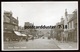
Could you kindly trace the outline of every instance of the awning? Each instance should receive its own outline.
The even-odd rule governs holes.
[[[24,34],[19,33],[21,32],[16,31],[13,32],[18,36],[27,36]]]
[[[31,36],[33,35],[29,35],[27,36]]]
[[[25,36],[26,36],[28,35],[22,34],[20,35]]]
[[[22,36],[20,32],[16,31],[13,32],[18,36]]]

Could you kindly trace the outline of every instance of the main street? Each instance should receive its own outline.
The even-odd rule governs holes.
[[[17,50],[18,49],[27,49],[25,50],[30,49],[60,49],[55,43],[52,39],[43,38],[45,39],[41,38],[38,38],[40,39],[29,40],[28,42],[24,41],[18,41],[20,42],[15,41],[9,42],[4,42],[4,49],[6,50],[8,50],[13,49],[11,50],[15,49]]]

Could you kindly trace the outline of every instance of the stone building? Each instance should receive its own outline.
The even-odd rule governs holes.
[[[67,26],[67,28],[64,28],[64,37],[66,37],[68,41],[77,41],[77,10],[75,10],[72,14],[68,14],[67,10],[66,9],[65,14],[64,26]]]
[[[61,39],[62,41],[62,38],[64,30],[63,27],[64,29],[64,18],[62,17],[60,22],[56,23],[56,26],[54,30],[54,38],[55,38],[60,41]]]
[[[15,37],[17,35],[14,34],[14,30],[16,30],[17,32],[18,28],[18,16],[16,20],[12,15],[12,12],[6,11],[4,11],[3,20],[3,27],[4,31],[3,32],[4,36],[4,40],[5,40],[9,39],[10,41],[10,39]]]
[[[35,25],[34,24],[29,22],[25,22],[24,27],[24,31],[28,38],[29,36],[36,37],[37,36],[37,32],[36,34],[37,30],[34,28],[31,27]]]
[[[71,18],[68,20],[68,27],[69,39],[68,37],[69,41],[77,41],[77,10],[75,10],[72,14]]]

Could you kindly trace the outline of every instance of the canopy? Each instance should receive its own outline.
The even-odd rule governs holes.
[[[13,32],[18,36],[27,36],[24,34],[19,33],[21,32],[16,31]]]
[[[24,34],[22,34],[22,36],[27,36]]]
[[[13,32],[18,36],[22,36],[20,32],[16,31]]]

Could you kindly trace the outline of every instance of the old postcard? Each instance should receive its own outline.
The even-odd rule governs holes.
[[[78,47],[79,40],[78,35],[79,37],[78,32],[78,1],[58,1],[54,2],[56,1],[48,2],[49,1],[45,2],[1,2],[1,8],[2,14],[1,12],[2,28],[2,49],[3,51],[7,51],[24,50],[76,50],[80,49]]]

